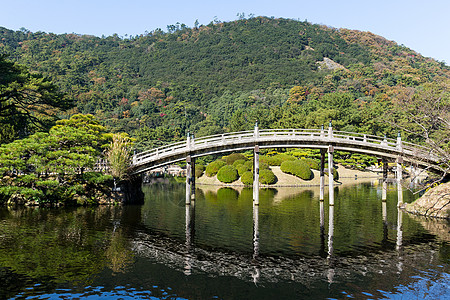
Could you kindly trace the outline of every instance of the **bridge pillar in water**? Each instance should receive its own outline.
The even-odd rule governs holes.
[[[330,262],[331,257],[332,258],[334,250],[333,244],[334,238],[334,206],[330,206],[329,209],[329,214],[328,241],[328,253],[327,260]]]
[[[325,154],[325,149],[321,149],[320,151],[321,155],[320,170],[320,193],[319,200],[322,201],[324,200],[324,188],[325,180],[324,176]]]
[[[383,159],[382,162],[383,173],[382,182],[382,201],[386,201],[387,197],[387,183],[388,167],[388,163],[386,159]]]
[[[255,205],[259,205],[259,155],[260,151],[258,145],[255,145],[254,149],[253,166],[254,173],[253,180],[253,200]]]
[[[186,202],[185,202],[187,205],[191,203],[191,199],[196,197],[195,196],[195,159],[188,155],[186,159]]]
[[[194,202],[190,205],[185,205],[185,225],[186,243],[185,241],[186,251],[184,271],[185,275],[192,275],[192,256],[193,244],[195,228],[195,206]]]
[[[398,201],[397,205],[400,207],[403,203],[403,195],[402,180],[403,174],[402,170],[403,166],[403,157],[398,157],[397,160],[396,174],[397,176],[397,187],[398,197]]]
[[[332,206],[334,205],[334,184],[333,165],[333,156],[334,148],[331,144],[328,148],[328,167],[329,187],[329,205]]]

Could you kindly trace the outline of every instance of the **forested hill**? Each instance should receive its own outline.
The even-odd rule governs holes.
[[[0,53],[9,55],[8,59],[15,61],[52,79],[75,103],[76,107],[68,111],[68,115],[78,112],[95,114],[104,124],[117,131],[126,131],[138,138],[138,147],[148,147],[184,137],[187,130],[203,135],[250,128],[258,118],[262,127],[317,127],[331,119],[335,120],[335,126],[339,129],[379,134],[392,134],[393,129],[377,118],[400,98],[435,82],[447,81],[450,77],[450,70],[445,64],[422,56],[410,49],[368,32],[333,28],[287,19],[275,19],[263,17],[255,17],[225,23],[217,22],[189,28],[182,24],[168,26],[167,32],[158,29],[142,35],[123,38],[118,36],[100,37],[71,34],[58,35],[39,32],[33,33],[26,30],[16,31],[0,28]]]

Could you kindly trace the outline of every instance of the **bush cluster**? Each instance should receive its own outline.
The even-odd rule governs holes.
[[[253,159],[251,160],[249,160],[244,163],[245,166],[250,170],[252,170],[253,166]]]
[[[263,162],[260,158],[259,169],[261,170],[266,169],[270,169],[269,164],[265,162]],[[248,160],[250,161],[246,161],[244,164],[249,170],[253,172],[253,160]]]
[[[216,175],[220,169],[222,167],[226,165],[225,161],[221,160],[217,160],[210,163],[206,166],[206,171],[205,169],[206,174],[208,177],[212,177]]]
[[[298,177],[304,180],[310,180],[313,178],[313,174],[310,167],[302,160],[296,160],[294,161],[284,161],[281,165],[281,170],[285,173],[293,175]]]
[[[232,165],[236,167],[239,165],[243,165],[247,160],[241,159],[237,159],[239,160],[234,161]]]
[[[218,172],[217,175],[217,179],[221,182],[226,183],[230,183],[236,181],[238,178],[239,180],[238,170],[237,172],[236,168],[231,165],[226,165],[222,167],[221,167]]]
[[[275,154],[277,155],[269,156],[261,156],[260,158],[260,162],[262,162],[266,163],[270,166],[280,166],[282,162],[287,161],[291,161],[296,160],[296,158],[290,155],[286,154]]]
[[[240,179],[243,184],[248,185],[252,185],[253,183],[253,173],[251,171],[247,171],[243,173]]]
[[[310,158],[302,158],[302,162],[303,160],[310,168],[315,170],[319,170],[320,166],[320,162],[314,159]]]
[[[239,176],[242,176],[245,172],[250,171],[252,171],[244,164],[240,164],[236,166],[235,166],[238,172]]]
[[[340,180],[339,179],[339,174],[336,168],[333,168],[333,177],[334,181]],[[327,171],[326,169],[325,173],[328,177],[329,172],[328,174],[328,169]]]
[[[195,177],[198,178],[202,176],[205,170],[205,166],[201,164],[196,164],[195,167]]]
[[[227,165],[233,165],[235,161],[242,160],[246,161],[247,159],[243,154],[239,153],[233,153],[231,154],[223,157]]]
[[[261,170],[259,176],[259,182],[263,184],[273,184],[277,182],[277,178],[273,172],[272,170],[268,169],[263,169],[265,170]]]

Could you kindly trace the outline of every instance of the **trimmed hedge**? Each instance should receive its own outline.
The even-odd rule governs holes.
[[[333,168],[333,180],[335,181],[339,180],[339,174],[336,168]],[[327,172],[323,172],[328,176],[328,170],[325,171]]]
[[[261,156],[260,158],[260,162],[262,162],[266,163],[270,166],[280,166],[282,162],[287,161],[291,161],[296,160],[296,158],[290,155],[286,154],[277,154],[273,156]]]
[[[232,165],[235,167],[239,166],[237,165],[242,165],[248,160],[241,159],[237,159],[239,160],[234,161]]]
[[[243,173],[240,179],[243,184],[248,185],[252,185],[253,183],[253,173],[250,171],[246,171],[248,172]]]
[[[270,168],[268,164],[260,161],[259,168],[260,172],[262,170],[270,170]],[[252,170],[253,172],[253,167]]]
[[[238,164],[240,165],[235,166],[238,172],[239,176],[241,176],[246,172],[251,170],[247,167],[247,166],[243,164]]]
[[[314,159],[310,158],[302,158],[301,160],[305,162],[311,169],[318,170],[320,169],[320,162]]]
[[[266,169],[270,169],[269,165],[265,162],[264,163],[261,159],[260,161],[259,168],[261,170]],[[248,160],[250,161],[247,161],[243,164],[247,167],[253,172],[253,160]]]
[[[205,169],[206,174],[208,177],[212,177],[216,175],[220,169],[221,168],[226,165],[225,161],[221,160],[217,160],[210,163],[206,166],[206,171]]]
[[[265,170],[261,170],[259,176],[259,182],[263,184],[273,184],[277,182],[277,178],[273,172],[269,169],[263,169]]]
[[[247,159],[243,154],[239,153],[233,153],[227,156],[224,156],[223,158],[226,162],[227,165],[233,165],[235,161],[240,160],[247,160]]]
[[[313,178],[313,174],[310,167],[302,160],[296,160],[294,161],[284,161],[281,165],[280,169],[285,173],[293,175],[300,178],[304,180],[310,180]]]
[[[236,168],[231,165],[226,165],[222,167],[221,167],[217,174],[217,179],[220,181],[224,183],[230,183],[236,181],[238,178],[239,180],[238,170],[237,172]]]
[[[205,166],[201,164],[196,164],[195,167],[195,177],[198,178],[202,176],[205,170]]]
[[[253,168],[253,159],[247,161],[243,164],[250,170]]]

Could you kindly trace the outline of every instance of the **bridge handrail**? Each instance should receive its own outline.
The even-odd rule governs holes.
[[[254,139],[256,142],[262,139],[269,137],[273,138],[290,136],[294,138],[303,136],[324,138],[331,141],[336,139],[343,140],[352,140],[356,142],[361,142],[371,144],[375,144],[399,149],[399,145],[397,139],[383,137],[361,133],[341,131],[332,131],[332,135],[330,140],[329,131],[326,129],[262,129],[258,131],[258,136],[256,139],[254,131],[245,131],[226,133],[200,137],[190,140],[189,146],[187,140],[164,145],[150,150],[135,154],[132,160],[136,163],[156,156],[157,159],[166,156],[168,152],[171,155],[184,152],[190,148],[193,150],[205,147],[219,145],[224,145],[232,143],[236,140],[245,141]],[[429,155],[433,152],[427,147],[408,142],[401,141],[401,147],[402,151],[413,152],[416,156]]]
[[[160,156],[168,152],[172,152],[177,150],[186,148],[187,144],[187,141],[182,141],[178,142],[172,143],[166,145],[160,146],[160,147],[141,152],[134,155],[135,161],[139,161],[144,159],[148,157],[151,157],[156,155]],[[220,134],[213,135],[195,138],[193,143],[197,146],[203,144],[212,144],[216,141],[227,141],[231,140],[235,137],[239,137],[246,136],[253,137],[253,131],[242,131],[240,132],[236,132]]]

